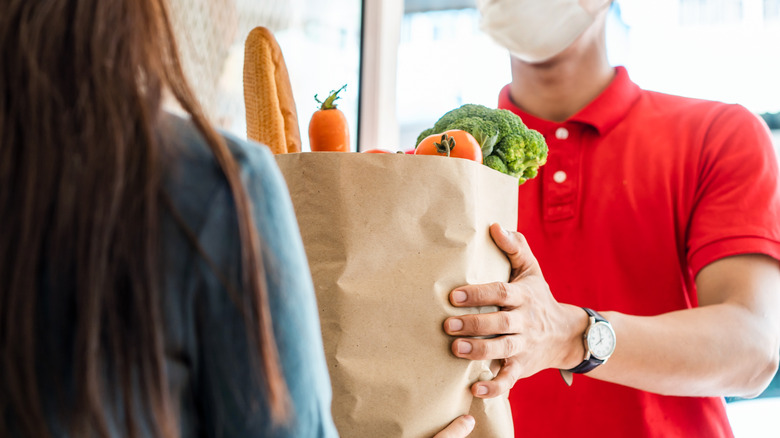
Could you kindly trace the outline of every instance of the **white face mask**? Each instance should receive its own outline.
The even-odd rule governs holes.
[[[515,57],[530,63],[537,63],[546,61],[563,51],[581,35],[594,21],[597,14],[611,3],[605,0],[603,5],[587,10],[581,5],[581,0],[477,0],[477,6],[481,15],[480,27],[500,45],[508,49]]]

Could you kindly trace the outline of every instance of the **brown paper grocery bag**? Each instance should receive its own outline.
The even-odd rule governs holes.
[[[452,338],[445,334],[441,325],[447,317],[480,309],[456,309],[449,304],[448,293],[457,286],[508,280],[510,268],[506,255],[499,251],[488,234],[489,225],[496,222],[512,230],[517,224],[517,180],[469,160],[431,156],[319,152],[280,155],[276,158],[288,184],[306,250],[318,300],[325,351],[333,387],[333,416],[341,437],[431,437],[459,415],[470,413],[478,422],[472,437],[513,437],[511,413],[506,396],[483,401],[472,396],[469,387],[478,380],[491,378],[498,369],[498,361],[470,361],[454,357],[450,349]]]

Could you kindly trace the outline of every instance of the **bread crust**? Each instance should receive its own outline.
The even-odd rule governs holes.
[[[301,141],[296,108],[289,75],[282,52],[272,32],[266,28],[259,25],[250,32],[245,43],[244,76],[244,95],[246,108],[247,134],[249,139],[266,144],[275,154],[301,151]]]

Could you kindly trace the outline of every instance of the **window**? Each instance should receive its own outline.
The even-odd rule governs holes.
[[[780,76],[780,58],[775,55],[780,37],[780,20],[772,23],[765,21],[767,0],[658,0],[651,2],[636,0],[619,0],[622,21],[626,23],[628,30],[625,36],[620,37],[627,48],[622,58],[617,61],[627,67],[632,78],[643,88],[687,96],[742,104],[755,113],[772,113],[780,111],[780,90],[775,79]],[[733,14],[733,18],[725,18],[726,13]],[[607,35],[614,38],[619,35]]]
[[[418,133],[431,126],[444,112],[466,103],[476,103],[494,107],[497,103],[498,90],[510,81],[509,57],[506,51],[492,44],[486,35],[479,30],[479,15],[474,8],[405,13],[403,17],[398,55],[398,76],[397,90],[400,145],[401,149],[413,149]]]
[[[308,150],[308,123],[317,106],[314,97],[316,93],[322,99],[331,91],[348,84],[346,91],[342,93],[339,107],[346,115],[353,139],[357,138],[360,83],[360,49],[362,0],[170,0],[172,19],[182,53],[184,68],[207,113],[218,126],[242,138],[246,138],[246,125],[243,95],[243,64],[244,42],[250,30],[257,26],[265,26],[273,31],[282,50],[289,73],[298,114],[303,150]]]
[[[679,20],[681,25],[710,25],[732,23],[736,23],[741,21],[743,17],[742,0],[680,0],[680,9]]]
[[[780,23],[780,0],[763,0],[763,12],[764,20],[767,25],[776,25]]]

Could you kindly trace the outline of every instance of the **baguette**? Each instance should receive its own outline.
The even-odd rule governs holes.
[[[247,137],[268,146],[274,154],[301,151],[301,141],[295,104],[288,72],[281,50],[272,32],[264,27],[256,27],[249,34],[245,43],[245,54],[243,76],[244,96],[246,111]]]

